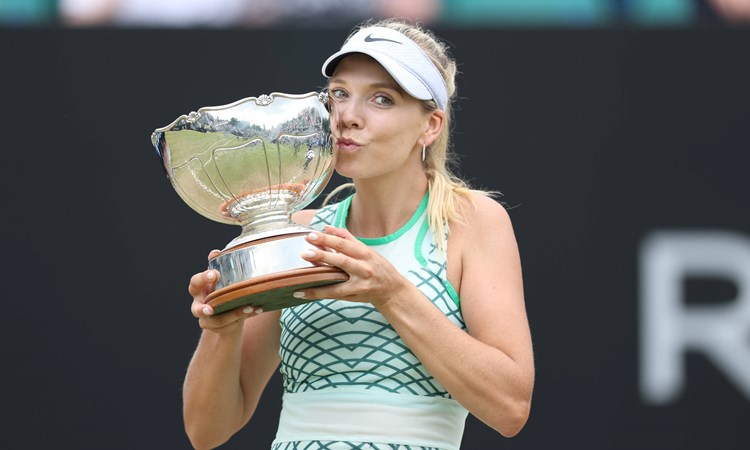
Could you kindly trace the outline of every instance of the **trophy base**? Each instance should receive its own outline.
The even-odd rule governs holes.
[[[291,270],[258,277],[235,283],[220,289],[210,294],[207,298],[207,304],[213,307],[214,313],[218,314],[247,305],[262,307],[264,311],[276,310],[309,302],[314,300],[299,299],[292,296],[293,292],[303,289],[332,284],[348,280],[349,276],[339,268],[328,266],[316,266]]]

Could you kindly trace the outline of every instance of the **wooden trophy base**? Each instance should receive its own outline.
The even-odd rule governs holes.
[[[318,266],[291,270],[258,277],[235,283],[213,292],[207,298],[207,303],[214,308],[215,315],[247,305],[260,306],[266,311],[271,311],[306,303],[312,301],[293,297],[293,292],[308,288],[332,284],[348,280],[349,276],[339,268],[328,266]]]

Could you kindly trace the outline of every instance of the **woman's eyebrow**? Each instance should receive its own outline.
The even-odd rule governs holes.
[[[376,88],[384,88],[396,91],[400,93],[404,92],[400,85],[396,83],[388,82],[377,82],[379,83],[374,83],[370,85],[371,87]]]
[[[380,88],[389,89],[403,94],[404,92],[403,88],[395,82],[376,82],[368,85],[369,88]],[[329,78],[329,86],[335,84],[347,86],[347,82],[343,79],[339,78]]]

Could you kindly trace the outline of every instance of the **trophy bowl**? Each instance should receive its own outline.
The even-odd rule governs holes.
[[[202,108],[179,117],[169,125],[153,131],[151,139],[170,182],[183,201],[200,214],[217,222],[240,225],[243,231],[217,255],[209,260],[208,267],[219,271],[220,276],[215,289],[206,299],[217,314],[246,305],[261,306],[267,311],[296,305],[307,301],[291,296],[296,290],[346,281],[349,275],[336,267],[313,264],[302,259],[301,253],[312,246],[305,239],[311,228],[294,224],[291,219],[292,214],[305,208],[320,194],[330,179],[335,165],[326,92],[298,95],[278,93],[246,98],[227,105]]]

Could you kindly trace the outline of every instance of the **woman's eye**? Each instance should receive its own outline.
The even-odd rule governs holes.
[[[335,99],[341,99],[346,97],[346,92],[341,89],[331,89],[329,95],[329,97],[331,97]]]
[[[375,97],[375,103],[381,106],[389,106],[393,105],[393,100],[390,98],[386,96],[382,95],[379,95]]]

